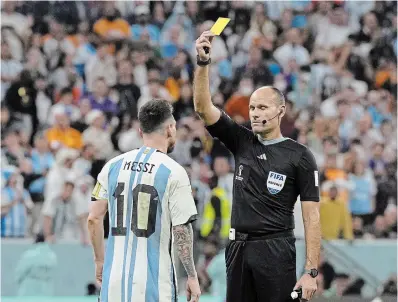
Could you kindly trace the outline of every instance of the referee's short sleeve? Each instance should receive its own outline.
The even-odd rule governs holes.
[[[197,211],[195,203],[193,198],[192,189],[190,183],[189,178],[184,168],[180,166],[178,170],[174,174],[171,181],[170,188],[169,207],[172,225],[173,226],[184,224],[195,221],[197,218]]]
[[[314,201],[319,202],[320,198],[319,191],[319,175],[317,165],[314,157],[310,150],[307,147],[302,154],[298,164],[298,181],[297,183],[299,191],[301,201]]]
[[[222,110],[220,110],[221,112],[220,118],[217,122],[212,125],[205,126],[212,137],[216,137],[234,154],[236,154],[239,147],[244,145],[244,141],[248,139],[252,134],[252,132],[246,128],[238,124],[234,121]]]

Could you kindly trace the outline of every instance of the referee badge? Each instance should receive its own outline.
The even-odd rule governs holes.
[[[267,184],[267,188],[269,192],[269,193],[273,194],[273,195],[278,193],[283,189],[286,179],[286,175],[281,174],[271,171],[270,171],[268,175]]]

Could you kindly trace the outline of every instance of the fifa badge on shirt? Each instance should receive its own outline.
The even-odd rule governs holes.
[[[286,179],[286,175],[281,174],[271,171],[270,171],[268,175],[267,184],[267,188],[269,192],[269,193],[273,194],[273,195],[278,193],[283,189]]]

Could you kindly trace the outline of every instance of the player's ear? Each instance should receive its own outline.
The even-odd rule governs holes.
[[[143,137],[143,133],[140,127],[139,130],[139,134],[142,139]]]

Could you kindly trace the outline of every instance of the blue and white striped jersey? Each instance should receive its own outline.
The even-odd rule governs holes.
[[[94,199],[108,199],[110,226],[109,235],[106,247],[100,301],[105,302],[172,302],[177,301],[176,276],[173,263],[172,248],[172,226],[184,224],[194,219],[197,213],[188,176],[184,168],[165,154],[155,149],[144,146],[114,158],[105,165],[98,177],[97,183],[92,194]]]

